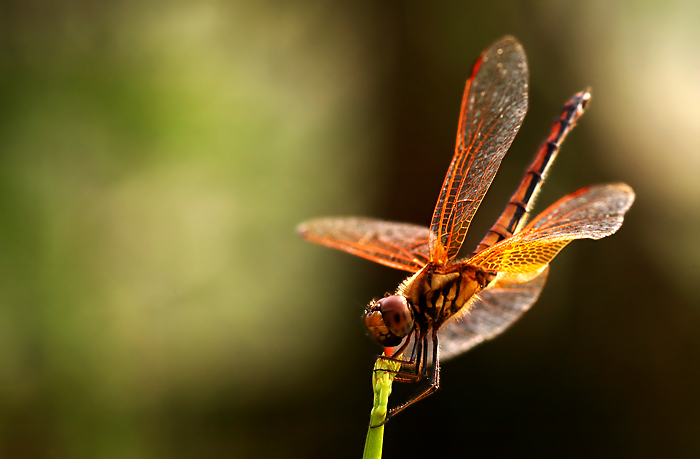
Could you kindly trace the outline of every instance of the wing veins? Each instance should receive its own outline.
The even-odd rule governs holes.
[[[466,86],[461,108],[455,154],[448,170],[432,219],[429,245],[431,261],[443,264],[457,256],[471,221],[494,177],[500,163],[522,122],[527,106],[527,65],[524,53],[519,43],[511,37],[506,37],[490,47],[479,59]]]

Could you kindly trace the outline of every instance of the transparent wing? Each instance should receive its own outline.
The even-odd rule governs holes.
[[[518,233],[481,252],[469,259],[468,263],[488,271],[519,273],[536,272],[548,264],[564,246],[573,240],[583,238],[598,239],[615,233],[623,223],[624,215],[634,201],[634,191],[627,185],[621,183],[584,188],[561,199],[547,209]]]
[[[393,268],[413,272],[420,270],[428,261],[428,228],[416,225],[401,223],[395,223],[361,217],[347,217],[345,218],[325,218],[308,221],[299,225],[298,232],[305,239],[318,244],[347,252]]]
[[[501,333],[515,321],[536,302],[544,286],[548,273],[548,266],[541,271],[533,274],[516,274],[502,273],[485,289],[471,305],[470,311],[457,315],[445,323],[439,330],[440,344],[440,356],[441,360],[449,359],[466,351],[476,345]]]
[[[467,83],[462,102],[455,153],[445,178],[431,222],[430,247],[431,261],[444,264],[456,256],[464,240],[471,221],[495,175],[502,159],[509,148],[524,118],[528,104],[527,91],[528,69],[523,47],[512,37],[504,37],[485,51],[477,62]]]

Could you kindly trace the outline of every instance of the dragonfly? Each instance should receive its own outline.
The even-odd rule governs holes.
[[[350,253],[412,274],[392,293],[371,301],[364,311],[364,321],[371,335],[385,350],[378,358],[401,362],[395,380],[402,382],[427,381],[423,390],[389,411],[387,419],[436,391],[440,382],[440,360],[449,359],[501,333],[536,302],[544,286],[551,261],[567,244],[576,239],[599,239],[617,232],[635,197],[633,189],[622,182],[586,187],[560,199],[526,224],[536,197],[564,139],[590,103],[590,89],[579,92],[566,103],[502,213],[471,255],[462,259],[457,258],[471,222],[520,126],[528,108],[528,66],[523,46],[514,38],[506,35],[484,51],[474,66],[463,95],[454,155],[447,171],[429,227],[360,217],[322,218],[302,223],[298,228],[300,235],[308,241]]]

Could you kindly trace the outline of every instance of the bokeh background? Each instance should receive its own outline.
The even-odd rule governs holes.
[[[363,215],[427,225],[452,152],[463,85],[478,54],[501,35],[513,34],[524,44],[530,64],[530,111],[471,229],[466,245],[470,251],[497,216],[563,104],[573,93],[592,85],[592,105],[567,140],[539,199],[539,211],[565,194],[592,183],[626,181],[637,191],[637,200],[620,232],[611,238],[573,243],[557,258],[540,302],[504,335],[443,366],[441,391],[392,420],[386,430],[385,457],[698,457],[700,450],[700,153],[700,4],[693,1],[483,1],[384,2],[270,1],[9,1],[0,7],[0,456],[12,458],[360,457],[371,406],[371,368],[378,349],[366,335],[359,316],[366,302],[395,288],[403,273],[303,242],[294,232],[298,222],[323,215]]]

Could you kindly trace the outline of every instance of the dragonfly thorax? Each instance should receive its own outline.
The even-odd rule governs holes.
[[[429,264],[419,272],[405,280],[398,288],[397,295],[404,296],[413,307],[415,316],[415,320],[420,328],[438,328],[448,319],[470,303],[471,299],[489,284],[495,277],[495,273],[486,272],[465,262],[457,262],[448,266],[433,265]]]
[[[413,331],[414,325],[414,317],[413,308],[408,299],[401,295],[389,295],[379,300],[372,301],[365,310],[364,318],[367,326],[373,338],[385,347],[392,347],[398,345],[404,337]]]

